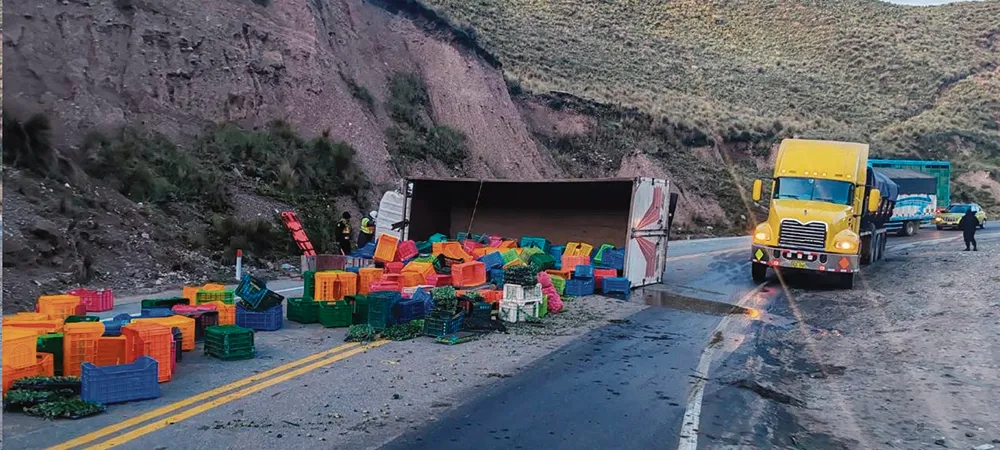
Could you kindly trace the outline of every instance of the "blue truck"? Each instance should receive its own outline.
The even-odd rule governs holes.
[[[921,225],[932,223],[938,211],[950,204],[950,185],[951,163],[946,161],[890,160],[868,160],[871,167],[876,168],[899,185],[899,194],[890,220],[887,224],[887,228],[903,236],[909,236],[917,233]]]

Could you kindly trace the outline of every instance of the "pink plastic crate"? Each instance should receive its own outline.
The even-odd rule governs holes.
[[[213,304],[203,304],[201,305],[175,305],[170,309],[174,312],[180,314],[186,314],[202,312],[207,311],[217,311],[217,305]]]
[[[448,286],[452,284],[452,279],[451,275],[447,275],[439,274],[434,273],[425,277],[425,283],[432,286],[437,287]]]
[[[481,285],[486,283],[486,271],[485,266],[482,262],[476,261],[466,263],[458,264],[452,266],[452,281],[455,286],[464,287],[471,287]]]
[[[404,266],[402,262],[397,261],[395,262],[385,263],[385,272],[388,274],[399,274]]]
[[[475,249],[482,248],[484,247],[484,245],[474,241],[470,239],[466,239],[462,244],[463,249],[468,253],[471,254],[473,253]]]
[[[114,306],[114,299],[112,289],[101,289],[94,291],[82,288],[77,288],[68,292],[68,294],[80,297],[80,302],[84,307],[86,312],[102,312],[112,310]]]
[[[503,242],[503,238],[500,236],[490,236],[489,239],[489,247],[499,247],[502,242]]]
[[[570,256],[564,255],[561,259],[562,264],[561,266],[561,270],[566,271],[574,271],[577,265],[585,265],[590,264],[590,260],[589,256]]]
[[[415,242],[410,240],[400,242],[396,250],[396,260],[400,261],[404,261],[415,257],[419,254]]]
[[[372,282],[369,288],[369,292],[376,292],[385,291],[400,292],[402,288],[398,282],[390,281],[376,281]]]

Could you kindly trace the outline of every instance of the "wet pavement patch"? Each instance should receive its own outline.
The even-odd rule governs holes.
[[[634,302],[639,302],[649,306],[660,307],[718,316],[735,315],[743,315],[754,316],[754,310],[727,303],[689,297],[657,289],[642,289],[629,299]]]
[[[777,391],[752,380],[740,379],[728,383],[733,386],[751,391],[763,398],[775,401],[779,403],[795,406],[805,406],[804,402],[786,394]]]

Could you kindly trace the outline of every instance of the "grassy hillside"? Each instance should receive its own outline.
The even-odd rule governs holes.
[[[619,104],[715,133],[724,138],[748,130],[772,130],[775,124],[808,137],[873,140],[882,154],[940,156],[961,148],[969,160],[995,167],[1000,163],[1000,83],[994,71],[1000,64],[1000,1],[972,2],[929,8],[897,6],[874,0],[693,0],[659,1],[425,0],[456,23],[474,30],[480,43],[499,56],[508,75],[534,92],[563,91],[598,101]]]

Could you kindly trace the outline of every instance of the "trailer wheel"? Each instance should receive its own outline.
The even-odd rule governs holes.
[[[902,233],[903,236],[912,236],[918,233],[919,228],[916,222],[912,221],[908,221],[903,224]]]
[[[841,288],[847,290],[851,290],[854,288],[856,277],[856,273],[842,273],[838,274],[839,278],[839,284]]]
[[[752,278],[754,282],[760,283],[766,281],[767,266],[761,264],[755,263],[751,263],[752,269]]]

